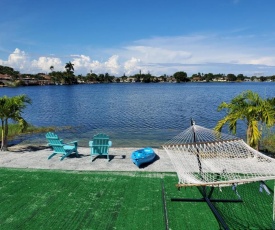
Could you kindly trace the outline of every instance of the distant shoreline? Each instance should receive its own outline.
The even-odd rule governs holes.
[[[38,83],[29,83],[22,85],[15,86],[10,84],[6,85],[1,85],[0,83],[0,88],[16,88],[20,87],[37,86],[62,86],[81,85],[87,85],[106,84],[191,84],[196,83],[207,84],[220,83],[218,84],[233,83],[252,83],[250,84],[257,83],[274,83],[275,81],[262,81],[264,82],[258,81],[190,81],[188,82],[151,82],[147,83],[141,82],[118,82],[120,83],[114,82],[107,82],[99,83],[101,82],[87,83],[67,84],[48,84],[42,83],[44,84]],[[1,78],[0,81],[1,83]]]

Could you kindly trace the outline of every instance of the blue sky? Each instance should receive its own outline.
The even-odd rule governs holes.
[[[275,0],[269,0],[137,0],[80,0],[76,1],[66,0],[0,0],[0,65],[10,66],[22,73],[50,72],[50,66],[54,66],[55,71],[63,71],[66,63],[70,60],[74,65],[76,74],[86,74],[91,71],[98,74],[107,72],[116,76],[136,74],[140,71],[158,76],[165,74],[170,75],[178,71],[185,71],[190,76],[195,73],[241,73],[247,76],[269,76],[275,74]]]

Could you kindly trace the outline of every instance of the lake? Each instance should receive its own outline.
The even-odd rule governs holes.
[[[182,131],[190,126],[190,119],[193,118],[197,124],[209,128],[213,128],[216,124],[225,114],[224,112],[217,112],[218,105],[223,101],[228,102],[234,97],[245,90],[251,90],[257,92],[263,97],[275,97],[275,82],[243,82],[241,83],[152,83],[148,84],[140,83],[98,84],[82,85],[60,86],[40,86],[9,88],[0,88],[0,96],[6,95],[11,96],[22,94],[28,95],[32,100],[32,104],[25,109],[23,117],[30,123],[36,126],[55,126],[61,128],[68,127],[69,129],[58,130],[57,134],[66,141],[78,140],[80,146],[88,146],[88,141],[92,139],[93,135],[102,132],[108,134],[113,142],[113,147],[143,147],[147,146],[158,147]],[[37,143],[46,144],[45,133],[41,134],[27,136],[18,140],[24,144]],[[243,138],[245,137],[245,126],[240,121],[240,126],[237,135]],[[222,131],[228,133],[227,128]]]

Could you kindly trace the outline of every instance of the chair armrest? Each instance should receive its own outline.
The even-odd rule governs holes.
[[[67,144],[74,144],[78,142],[79,141],[74,141],[66,143]]]
[[[112,145],[112,141],[108,141],[109,147],[113,146]]]
[[[76,148],[77,148],[78,142],[79,141],[71,141],[73,142],[69,142],[63,145],[72,145],[72,143],[75,147]]]

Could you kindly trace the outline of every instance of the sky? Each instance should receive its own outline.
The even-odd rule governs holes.
[[[247,76],[268,76],[275,75],[275,0],[269,0],[106,0],[7,0],[0,0],[0,65],[9,66],[22,73],[51,73],[50,67],[53,66],[55,71],[64,71],[65,66],[69,61],[73,63],[76,75],[85,75],[92,72],[97,74],[108,73],[115,76],[132,75],[140,72],[160,76],[164,74],[171,75],[179,71],[185,71],[189,77],[197,73],[243,74]]]

